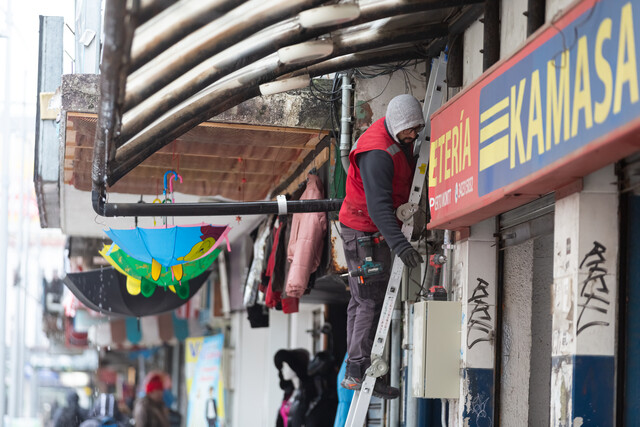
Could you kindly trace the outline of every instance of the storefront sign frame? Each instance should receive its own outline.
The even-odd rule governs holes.
[[[583,177],[640,149],[640,105],[638,63],[640,56],[640,5],[630,0],[584,0],[571,5],[563,15],[538,30],[517,53],[495,65],[431,116],[432,133],[429,170],[429,203],[431,214],[430,229],[461,229],[572,184]]]

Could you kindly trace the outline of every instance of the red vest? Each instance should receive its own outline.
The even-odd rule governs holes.
[[[353,229],[365,232],[375,232],[379,230],[369,216],[368,212],[363,184],[359,169],[356,163],[356,156],[361,153],[373,150],[380,150],[385,151],[393,158],[394,172],[392,183],[392,203],[394,209],[407,202],[409,197],[413,176],[413,165],[409,164],[407,158],[400,147],[387,132],[383,117],[372,124],[357,141],[349,155],[350,165],[346,182],[346,195],[341,207],[339,218],[340,222]]]

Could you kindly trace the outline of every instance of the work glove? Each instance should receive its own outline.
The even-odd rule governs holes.
[[[424,261],[422,257],[417,250],[412,247],[410,247],[401,252],[399,256],[405,265],[410,268],[414,268]]]

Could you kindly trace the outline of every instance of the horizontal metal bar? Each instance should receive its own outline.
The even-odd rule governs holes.
[[[105,203],[105,197],[94,190],[92,194],[92,204],[96,213],[106,217],[129,216],[147,217],[158,216],[211,216],[280,214],[280,207],[277,201],[241,202],[159,204],[155,203]],[[319,199],[317,200],[299,200],[286,202],[286,213],[330,212],[339,210],[343,199]]]
[[[370,50],[344,55],[330,59],[291,73],[291,76],[296,76],[307,73],[312,76],[318,76],[348,70],[352,68],[368,66],[399,61],[412,60],[412,59],[423,60],[427,58],[417,47],[415,43],[403,43],[401,44],[393,45],[383,50],[377,49]]]

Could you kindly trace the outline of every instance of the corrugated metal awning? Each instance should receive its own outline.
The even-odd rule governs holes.
[[[233,130],[204,126],[213,117],[260,94],[264,84],[294,77],[304,79],[361,66],[435,56],[443,49],[450,35],[461,32],[482,10],[481,0],[397,0],[344,2],[308,0],[264,1],[184,0],[173,2],[162,0],[107,0],[104,27],[105,34],[100,88],[101,98],[96,128],[91,174],[95,200],[104,203],[106,187],[114,185],[128,174],[140,178],[148,177],[143,170],[131,172],[154,155],[160,165],[162,156],[174,151],[169,145],[176,140],[183,155],[210,156],[212,160],[202,167],[202,178],[214,183],[221,166],[215,154],[240,146],[252,129],[238,128]],[[266,142],[256,149],[267,166],[277,158]],[[184,135],[198,127],[197,137],[203,140],[184,144]],[[337,9],[347,10],[345,17],[336,20]],[[267,180],[259,185],[273,188],[278,184]]]

